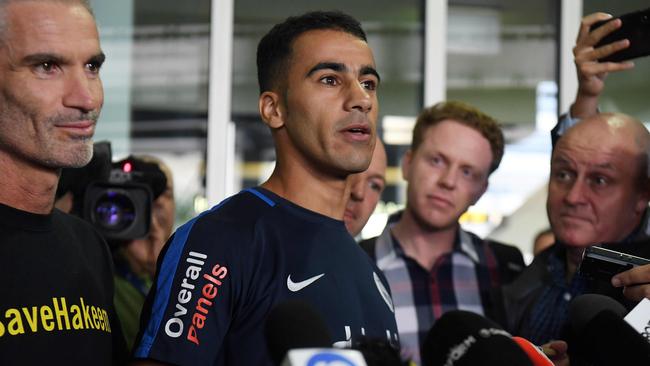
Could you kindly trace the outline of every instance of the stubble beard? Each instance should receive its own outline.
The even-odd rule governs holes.
[[[50,156],[45,159],[46,165],[52,168],[79,168],[88,164],[92,158],[93,154],[93,136],[72,136],[70,141],[58,141],[50,139],[53,146],[49,147]],[[81,112],[70,115],[57,115],[46,119],[42,123],[47,126],[50,131],[49,136],[54,136],[54,129],[56,124],[86,120],[90,120],[96,125],[99,115],[99,111],[92,111],[90,112]],[[62,156],[57,152],[62,152]]]

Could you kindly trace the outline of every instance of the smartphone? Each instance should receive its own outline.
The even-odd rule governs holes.
[[[613,276],[621,272],[643,265],[650,264],[650,260],[643,258],[597,246],[591,246],[586,249],[578,269],[578,272],[585,277],[596,280],[609,282]]]
[[[650,8],[617,17],[623,21],[621,27],[604,37],[595,47],[596,48],[619,40],[626,39],[630,41],[629,47],[602,58],[598,61],[613,62],[619,62],[650,55]],[[592,31],[606,23],[618,18],[613,18],[604,21],[598,22],[592,25],[590,29]]]

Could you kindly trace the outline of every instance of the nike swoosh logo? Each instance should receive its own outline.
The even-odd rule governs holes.
[[[289,290],[293,292],[297,292],[301,290],[310,285],[325,275],[323,272],[322,274],[312,277],[303,281],[297,282],[293,282],[291,279],[291,275],[288,276],[287,281],[287,286]]]

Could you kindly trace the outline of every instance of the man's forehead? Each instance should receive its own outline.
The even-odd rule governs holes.
[[[326,62],[331,62],[333,63],[346,61],[356,63],[348,66],[352,67],[355,66],[360,68],[366,66],[375,66],[374,56],[368,44],[363,40],[354,35],[341,30],[333,29],[317,29],[305,32],[298,36],[294,41],[292,45],[292,59],[294,62],[303,59],[309,59],[311,64],[306,67],[314,67],[317,63]]]
[[[577,142],[572,144],[573,141],[568,139],[558,144],[553,152],[551,162],[552,165],[578,165],[593,169],[618,170],[629,165],[631,161],[637,159],[641,156],[641,152],[633,146],[628,146],[620,145],[605,141],[589,141],[585,143],[581,143]]]
[[[59,53],[59,47],[67,53],[73,50],[80,53],[89,52],[95,54],[100,52],[99,45],[99,36],[94,18],[82,4],[62,2],[28,1],[21,1],[6,5],[6,29],[3,37],[9,48],[14,52],[31,54],[36,53]],[[69,44],[74,42],[74,48]]]
[[[22,31],[29,30],[35,25],[39,26],[38,32],[31,33],[40,33],[56,31],[60,29],[66,29],[61,26],[77,27],[83,22],[86,26],[87,30],[93,29],[96,33],[96,26],[94,18],[90,11],[80,3],[69,1],[31,1],[13,1],[3,6],[5,19],[1,19],[5,25],[7,31],[14,31],[18,33]]]

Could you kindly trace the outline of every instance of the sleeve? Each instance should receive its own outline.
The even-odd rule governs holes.
[[[551,136],[552,146],[554,147],[557,141],[568,129],[580,121],[578,119],[571,116],[570,112],[568,112],[559,117],[558,122],[555,127],[551,131]]]
[[[156,277],[143,309],[139,333],[134,350],[134,358],[149,359],[180,365],[212,365],[221,357],[220,352],[230,325],[236,315],[243,284],[238,273],[244,270],[246,258],[240,250],[247,247],[246,243],[253,240],[247,230],[222,220],[204,219],[200,216],[181,227],[168,241],[159,259]]]

